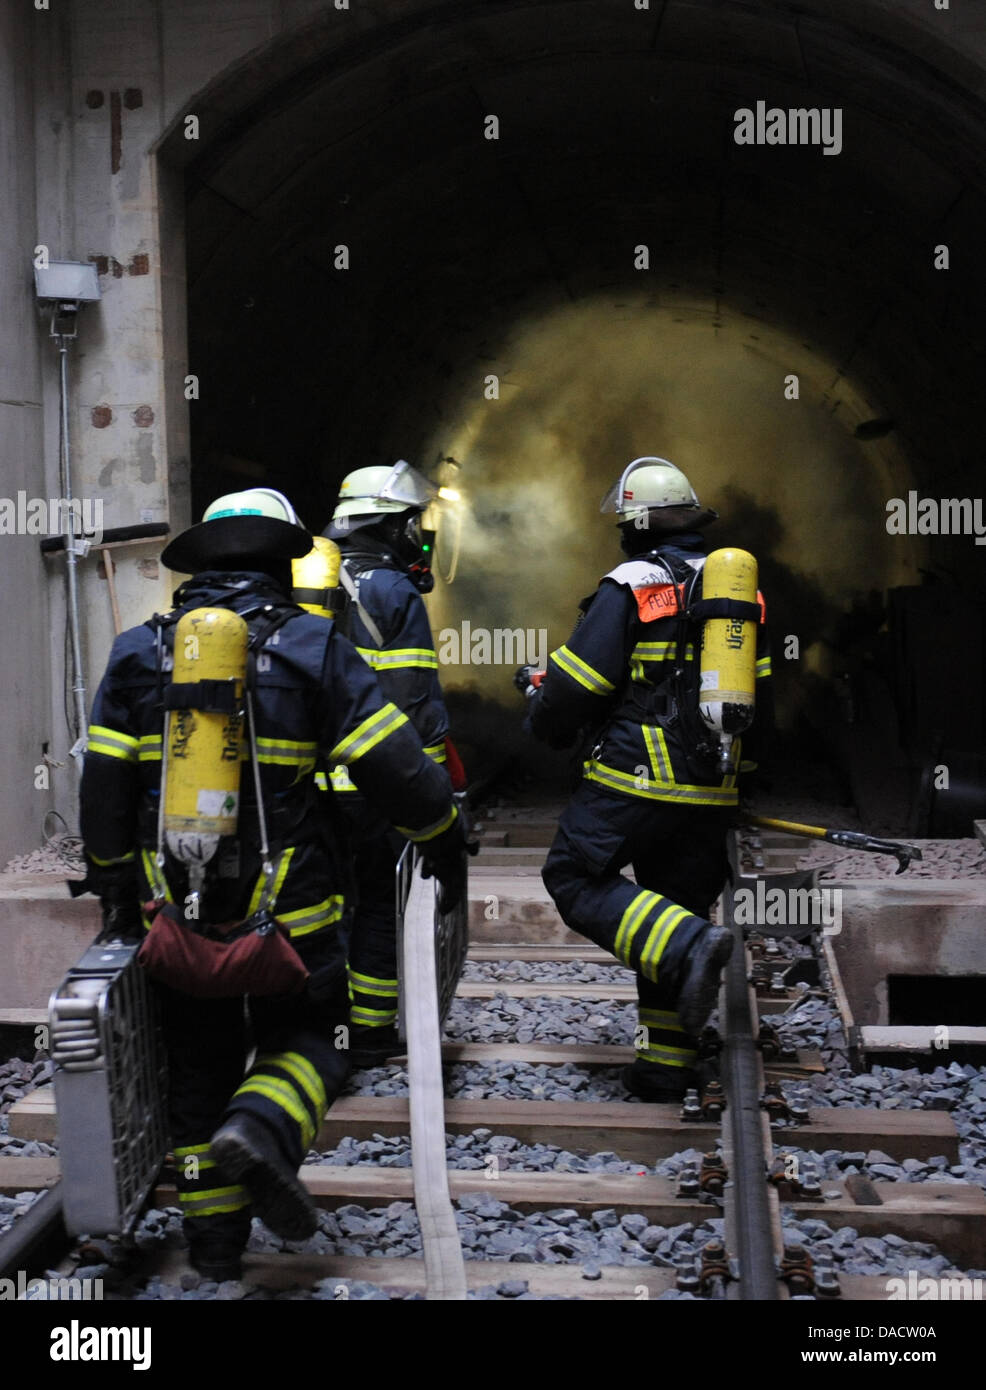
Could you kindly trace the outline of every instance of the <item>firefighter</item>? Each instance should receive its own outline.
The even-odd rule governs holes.
[[[311,550],[312,538],[280,492],[256,488],[217,499],[198,523],[172,541],[162,558],[170,568],[193,576],[176,590],[174,613],[126,631],[116,639],[95,701],[81,790],[81,823],[88,864],[87,884],[102,900],[109,933],[142,937],[157,906],[174,915],[196,904],[194,927],[252,920],[261,900],[309,976],[301,993],[251,992],[247,1037],[243,997],[198,997],[201,990],[159,986],[169,1067],[171,1133],[191,1263],[207,1278],[236,1278],[254,1214],[286,1239],[304,1239],[316,1229],[316,1211],[296,1172],[349,1071],[341,857],[316,804],[314,772],[318,758],[346,768],[368,804],[422,847],[426,868],[439,877],[445,907],[463,892],[462,833],[446,775],[426,756],[411,721],[384,697],[370,668],[332,625],[290,602],[291,560]],[[173,618],[204,609],[242,615],[254,643],[253,670],[245,685],[253,704],[253,734],[242,754],[237,835],[219,838],[215,857],[203,868],[175,857],[189,838],[163,836],[159,826],[164,706],[175,711],[206,694],[221,702],[218,680],[179,690]],[[164,778],[168,805],[172,783],[170,732]],[[248,1043],[256,1044],[256,1058],[244,1075]],[[208,789],[200,795],[199,809],[212,810]]]
[[[542,876],[566,924],[606,949],[636,972],[639,1011],[635,1061],[622,1074],[626,1088],[647,1101],[674,1100],[696,1084],[696,1039],[715,1003],[720,973],[732,950],[731,934],[707,920],[727,874],[726,834],[736,802],[741,740],[733,740],[725,773],[701,748],[697,677],[699,632],[680,628],[682,597],[705,562],[706,546],[700,530],[718,515],[701,506],[685,475],[664,459],[635,459],[603,500],[602,511],[616,513],[626,560],[602,579],[567,643],[551,654],[544,679],[525,666],[516,679],[529,698],[529,724],[534,735],[556,747],[572,746],[580,731],[589,731],[582,780],[561,818]],[[757,626],[756,671],[758,692],[770,673],[765,626]],[[629,863],[635,883],[620,873]],[[694,699],[694,718],[683,706]],[[741,770],[753,769],[749,755]]]
[[[432,591],[434,582],[430,566],[433,533],[421,530],[422,514],[436,496],[436,488],[403,459],[392,466],[367,466],[344,477],[332,520],[324,535],[337,543],[343,556],[340,575],[345,631],[376,675],[383,691],[414,725],[427,755],[440,765],[446,765],[449,722],[438,677],[438,661],[422,595]],[[394,900],[394,871],[405,841],[357,791],[343,766],[330,770],[331,783],[350,821],[355,844],[356,910],[351,930],[348,961],[354,1065],[364,1065],[383,1060],[397,1050],[397,978]]]

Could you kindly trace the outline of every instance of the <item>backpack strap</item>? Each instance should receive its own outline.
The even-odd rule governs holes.
[[[340,585],[345,590],[350,602],[357,612],[361,621],[375,643],[378,650],[386,646],[382,633],[359,598],[359,575],[354,580],[347,563],[347,557],[343,556],[340,568]]]

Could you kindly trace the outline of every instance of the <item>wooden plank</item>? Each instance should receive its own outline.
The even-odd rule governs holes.
[[[930,1053],[944,1046],[940,1026],[868,1026],[861,1027],[858,1031],[860,1050],[864,1052],[909,1052]],[[960,1047],[986,1047],[986,1027],[947,1025],[947,1046],[951,1048]]]
[[[913,1287],[913,1300],[926,1300],[929,1295],[922,1291],[922,1279],[928,1277],[918,1275],[912,1280],[896,1276],[861,1276],[839,1273],[840,1298],[833,1302],[865,1301],[882,1302],[899,1300],[903,1292],[903,1302],[912,1297],[911,1291]],[[955,1294],[956,1299],[966,1297],[971,1301],[983,1301],[986,1297],[986,1281],[981,1280],[977,1291],[973,1281],[968,1281],[967,1292]],[[939,1295],[943,1297],[939,1280],[948,1277],[947,1274],[937,1277],[932,1281]]]
[[[556,1294],[593,1300],[637,1300],[644,1296],[652,1298],[674,1287],[674,1271],[649,1265],[627,1266],[602,1266],[600,1278],[591,1281],[582,1277],[582,1264],[526,1264],[507,1260],[465,1260],[468,1287],[474,1290],[507,1281],[527,1281],[531,1292],[541,1295]],[[246,1254],[244,1261],[244,1281],[275,1290],[312,1286],[323,1279],[365,1281],[385,1288],[424,1293],[426,1285],[423,1261],[411,1258],[363,1257],[328,1255],[283,1254]],[[156,1253],[145,1262],[150,1273],[157,1273],[164,1282],[176,1283],[190,1268],[183,1250],[168,1250]],[[344,1286],[338,1297],[345,1298]]]
[[[467,959],[479,962],[515,961],[538,962],[592,963],[611,966],[615,969],[626,969],[623,963],[583,938],[581,945],[559,944],[547,942],[536,944],[509,942],[471,943]]]
[[[526,1281],[531,1292],[543,1297],[552,1294],[593,1301],[640,1300],[644,1289],[648,1298],[655,1298],[674,1286],[674,1271],[652,1266],[602,1266],[599,1280],[585,1280],[580,1263],[548,1265],[472,1259],[465,1261],[469,1289],[488,1287],[507,1280]],[[276,1292],[296,1287],[310,1288],[323,1279],[363,1281],[385,1288],[410,1292],[425,1292],[424,1263],[418,1259],[281,1253],[248,1253],[244,1260],[244,1281]],[[839,1275],[841,1301],[887,1302],[900,1287],[891,1283],[892,1276]],[[147,1255],[144,1267],[172,1285],[191,1269],[183,1249],[170,1249]],[[785,1286],[778,1285],[782,1301],[789,1297]],[[969,1291],[982,1301],[984,1289]],[[341,1301],[345,1296],[345,1285],[335,1295]]]
[[[52,1187],[59,1177],[59,1164],[56,1157],[24,1158],[13,1156],[0,1156],[0,1195],[15,1195],[20,1192],[32,1191]]]
[[[636,984],[628,982],[574,982],[550,980],[542,981],[460,981],[456,993],[457,997],[465,999],[489,999],[501,994],[517,999],[536,998],[540,997],[622,1001],[637,1000]],[[803,993],[791,987],[780,997],[757,991],[757,1006],[762,1016],[784,1012],[801,999]]]
[[[534,1042],[525,1044],[496,1043],[486,1044],[447,1042],[442,1047],[443,1060],[447,1063],[463,1064],[475,1062],[489,1065],[500,1062],[546,1065],[571,1064],[589,1069],[620,1067],[632,1062],[636,1053],[629,1044],[558,1044]],[[798,1050],[796,1059],[789,1061],[765,1062],[765,1071],[774,1078],[797,1077],[825,1072],[819,1051],[812,1049]]]
[[[510,998],[523,999],[544,997],[595,1000],[635,1001],[637,997],[635,985],[630,983],[590,983],[554,981],[536,982],[502,981],[478,982],[460,981],[456,993],[457,998],[470,999],[491,999],[500,993]]]
[[[610,1151],[631,1161],[650,1162],[688,1148],[707,1149],[719,1131],[715,1124],[680,1120],[677,1106],[629,1102],[578,1102],[502,1100],[446,1101],[446,1132],[467,1133],[481,1126],[526,1142],[542,1142],[591,1152]],[[937,1111],[906,1111],[828,1107],[810,1109],[808,1125],[773,1129],[776,1145],[813,1149],[881,1149],[893,1158],[946,1156],[951,1164],[958,1162],[958,1132],[949,1113]],[[402,1097],[353,1096],[340,1098],[327,1114],[318,1135],[317,1148],[331,1149],[347,1136],[358,1139],[409,1134],[408,1102]],[[44,1085],[13,1105],[8,1113],[11,1136],[36,1138],[51,1142],[55,1132],[53,1088]]]
[[[48,1015],[47,1008],[37,1007],[8,1007],[0,1008],[0,1026],[23,1027],[35,1027],[40,1024],[48,1024]]]
[[[823,1192],[839,1192],[837,1200],[790,1203],[800,1218],[818,1217],[835,1229],[848,1224],[864,1235],[880,1236],[890,1231],[907,1239],[935,1244],[962,1268],[979,1268],[986,1243],[986,1194],[975,1184],[875,1182],[879,1206],[855,1203],[842,1182],[824,1181]],[[487,1194],[524,1212],[564,1207],[584,1213],[611,1207],[620,1213],[640,1213],[655,1225],[670,1226],[687,1221],[702,1222],[714,1211],[709,1205],[675,1198],[673,1181],[651,1175],[513,1171],[503,1166],[494,1179],[487,1179],[484,1171],[449,1170],[449,1187],[454,1200],[467,1193]],[[299,1174],[319,1207],[330,1209],[352,1202],[370,1208],[413,1199],[413,1181],[410,1169],[304,1164]],[[0,1157],[0,1193],[8,1195],[50,1187],[58,1178],[58,1159]],[[156,1186],[153,1201],[159,1207],[178,1205],[173,1179],[167,1175]],[[500,1155],[500,1163],[509,1162],[509,1155]]]

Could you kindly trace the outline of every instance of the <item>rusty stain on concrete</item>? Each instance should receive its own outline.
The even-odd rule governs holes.
[[[86,94],[85,101],[88,108],[92,110],[98,109],[102,107],[104,103],[104,96],[103,92],[95,89],[91,89]]]
[[[139,109],[143,103],[142,91],[140,88],[132,87],[125,89],[123,96],[123,104],[126,109],[131,110]]]
[[[111,408],[107,405],[98,405],[92,408],[91,415],[91,420],[93,427],[101,429],[107,427],[111,422],[113,417]]]
[[[133,413],[132,417],[136,425],[141,428],[146,428],[153,424],[154,420],[154,412],[151,406],[142,403]]]
[[[137,562],[137,571],[143,577],[150,580],[157,580],[159,577],[159,565],[157,559],[143,559]]]
[[[120,93],[114,90],[110,95],[110,131],[111,153],[111,172],[115,174],[119,173],[122,161],[122,109]]]
[[[149,274],[149,256],[145,253],[137,253],[132,258],[127,268],[129,276],[139,276]]]

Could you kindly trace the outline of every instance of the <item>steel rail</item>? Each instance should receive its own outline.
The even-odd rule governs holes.
[[[40,1195],[25,1214],[17,1219],[11,1228],[0,1237],[0,1277],[12,1278],[22,1271],[29,1277],[49,1266],[54,1258],[65,1254],[71,1243],[64,1226],[62,1205],[61,1184],[60,1180]]]
[[[730,1135],[731,1222],[735,1256],[738,1264],[739,1299],[746,1301],[771,1301],[779,1299],[774,1243],[774,1218],[766,1176],[766,1154],[764,1142],[764,1114],[759,1103],[762,1086],[760,1054],[757,1047],[755,1021],[751,1007],[743,929],[735,921],[732,889],[722,895],[723,924],[731,930],[734,940],[733,953],[725,969],[724,1006],[720,1032],[723,1044],[722,1075],[728,1103],[724,1118]]]

